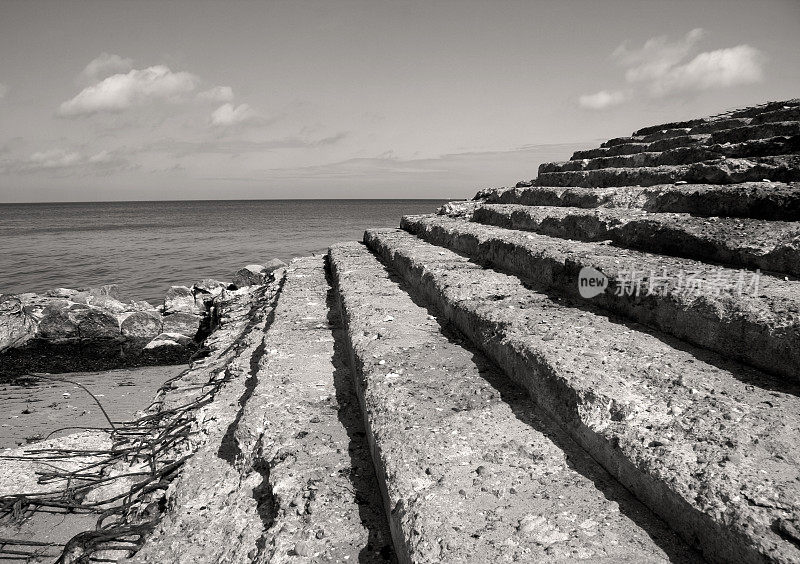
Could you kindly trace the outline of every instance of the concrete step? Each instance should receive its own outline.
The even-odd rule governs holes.
[[[693,545],[701,547],[707,559],[719,562],[790,562],[799,560],[797,515],[800,510],[800,480],[797,442],[800,430],[800,400],[797,388],[789,388],[763,374],[633,325],[615,323],[589,306],[575,304],[529,290],[516,278],[485,269],[448,250],[425,243],[402,230],[368,230],[364,240],[422,298],[437,309],[510,376],[527,389],[539,408],[548,412],[602,465]]]
[[[610,562],[691,561],[697,557],[651,513],[578,446],[526,396],[525,390],[511,383],[481,354],[462,346],[458,333],[437,322],[430,312],[413,301],[404,285],[359,242],[331,246],[329,260],[348,337],[350,358],[395,541],[400,562],[492,562],[511,561],[544,562],[584,560]]]
[[[755,125],[756,124],[775,122],[800,121],[800,106],[787,106],[782,108],[760,114],[752,118],[751,124]]]
[[[693,135],[689,136],[674,137],[649,143],[639,142],[622,144],[609,147],[603,147],[578,151],[574,152],[570,160],[576,160],[591,159],[595,158],[638,154],[642,152],[659,152],[677,148],[705,144],[710,139],[710,135]]]
[[[796,98],[790,100],[765,103],[757,106],[744,108],[739,110],[735,110],[727,113],[727,117],[748,117],[755,118],[761,115],[784,109],[788,109],[800,107],[800,98]]]
[[[582,208],[611,208],[642,209],[652,212],[688,213],[701,216],[740,217],[795,221],[800,220],[800,183],[755,182],[729,185],[691,184],[677,185],[669,184],[646,187],[627,186],[597,189],[577,187],[531,187],[483,190],[475,197],[487,203],[577,207]]]
[[[614,186],[649,186],[676,182],[724,184],[748,182],[755,182],[766,179],[771,181],[792,182],[800,180],[800,155],[790,155],[744,159],[727,159],[707,161],[685,165],[668,165],[653,167],[623,168],[611,168],[583,171],[551,172],[540,174],[537,180],[538,186],[572,186],[600,188]]]
[[[521,277],[541,290],[578,299],[655,328],[689,342],[795,381],[800,381],[800,282],[715,266],[693,260],[652,254],[601,244],[567,240],[473,223],[442,216],[405,216],[401,224],[403,228],[425,240],[471,257],[477,262],[499,268]],[[585,296],[579,288],[580,271],[588,267],[608,285],[599,295]]]
[[[781,136],[789,137],[799,135],[800,133],[800,122],[796,121],[790,121],[788,122],[771,122],[734,128],[712,133],[709,141],[711,144],[740,143],[751,140],[771,138]]]
[[[610,241],[619,246],[728,265],[738,268],[761,269],[800,276],[800,222],[787,222],[732,218],[701,218],[679,213],[652,213],[642,210],[618,209],[596,209],[591,211],[578,208],[543,206],[490,205],[477,206],[472,215],[473,221],[509,229],[532,231],[553,237],[586,241]]]
[[[714,144],[712,145],[698,144],[656,152],[643,152],[627,155],[599,157],[598,158],[546,163],[541,164],[538,169],[538,173],[557,172],[611,168],[651,167],[666,165],[680,165],[724,158],[766,157],[800,152],[800,135],[792,137],[777,137],[727,145]]]
[[[324,268],[324,257],[308,257],[291,262],[274,310],[254,332],[262,338],[241,349],[230,364],[242,385],[242,393],[223,405],[225,420],[213,444],[216,448],[195,459],[196,473],[184,478],[184,493],[176,498],[176,512],[170,516],[161,542],[148,544],[136,557],[142,562],[296,562],[300,557],[318,561],[392,561],[393,550],[352,381],[336,345],[345,337],[337,316],[331,315],[328,301],[333,299]]]

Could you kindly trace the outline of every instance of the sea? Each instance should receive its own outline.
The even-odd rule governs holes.
[[[329,245],[336,242],[362,239],[366,227],[398,227],[402,215],[434,212],[445,200],[371,200],[283,200],[9,204],[0,204],[0,294],[46,291],[53,288],[78,288],[117,284],[124,297],[159,304],[171,285],[188,285],[205,278],[229,281],[236,270],[248,264],[263,263],[275,257],[287,261],[294,257],[325,253]]]

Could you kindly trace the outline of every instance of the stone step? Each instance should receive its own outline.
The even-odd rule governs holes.
[[[751,124],[757,124],[773,122],[800,121],[800,106],[788,106],[783,108],[782,108],[760,114],[752,118]]]
[[[698,144],[656,152],[643,152],[627,155],[598,157],[597,158],[546,163],[541,164],[538,169],[538,173],[589,170],[608,168],[652,167],[666,165],[682,165],[723,158],[763,157],[795,153],[800,152],[800,134],[792,137],[777,137],[727,145],[714,144],[710,145]]]
[[[710,135],[689,135],[691,136],[674,137],[649,143],[639,142],[622,144],[609,147],[603,147],[578,151],[574,152],[570,160],[576,160],[591,159],[595,158],[638,154],[642,152],[660,152],[676,148],[692,146],[704,144],[710,139]]]
[[[796,121],[791,121],[787,122],[771,122],[734,128],[712,133],[709,142],[710,144],[739,143],[752,140],[770,138],[782,136],[786,137],[800,135],[800,122]]]
[[[487,203],[577,207],[582,208],[611,208],[642,209],[652,212],[688,213],[701,216],[740,217],[795,221],[800,220],[800,183],[756,182],[728,185],[692,184],[677,185],[671,184],[642,187],[628,186],[598,189],[577,187],[529,187],[485,190],[478,193],[475,198]]]
[[[797,444],[800,429],[800,401],[796,387],[791,389],[761,373],[732,363],[723,358],[628,324],[617,323],[586,305],[580,306],[529,290],[516,278],[483,268],[450,251],[426,243],[400,230],[368,230],[364,240],[418,295],[434,306],[507,374],[527,388],[539,408],[549,413],[604,467],[692,544],[701,547],[707,559],[718,562],[788,562],[800,560],[799,535],[800,480]]]
[[[775,102],[770,102],[756,106],[744,108],[739,110],[735,110],[727,113],[727,117],[749,117],[754,118],[758,116],[782,109],[800,107],[800,98]]]
[[[596,170],[581,171],[551,172],[540,174],[537,180],[538,186],[572,186],[600,188],[614,186],[649,186],[676,182],[724,184],[748,182],[755,182],[766,179],[772,181],[791,182],[800,180],[800,156],[794,154],[783,156],[712,160],[686,165],[668,165],[653,167],[621,168],[608,168]]]
[[[489,205],[478,206],[471,215],[474,222],[511,229],[530,231],[554,237],[584,241],[610,241],[623,247],[729,265],[739,268],[761,269],[800,276],[800,222],[787,222],[732,218],[719,218],[707,219],[679,213],[652,213],[642,210],[618,209],[603,209],[587,210],[578,208],[543,206]]]
[[[392,560],[393,548],[351,378],[337,350],[344,336],[338,317],[331,314],[327,303],[332,297],[324,269],[324,257],[309,257],[293,261],[286,269],[286,277],[274,310],[252,333],[261,336],[240,350],[228,366],[243,390],[223,404],[222,423],[210,449],[193,457],[195,472],[182,477],[183,493],[176,498],[176,510],[160,527],[166,532],[136,555],[139,562],[296,562],[299,557],[321,561]]]
[[[350,357],[376,466],[383,488],[399,562],[545,562],[575,560],[648,562],[677,560],[690,561],[696,557],[664,525],[567,436],[527,395],[523,389],[511,383],[478,353],[461,346],[459,336],[414,302],[404,286],[360,243],[335,244],[329,251],[330,266],[348,336]]]
[[[721,267],[687,259],[658,255],[601,244],[567,240],[473,223],[442,216],[404,216],[401,226],[424,240],[472,257],[477,263],[490,265],[519,276],[544,291],[579,299],[675,336],[679,338],[792,380],[800,381],[800,282],[752,272]],[[589,268],[606,282],[607,288],[596,295],[586,296],[579,288],[579,276],[582,268]]]

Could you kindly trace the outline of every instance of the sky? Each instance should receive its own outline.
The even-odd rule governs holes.
[[[313,1],[271,2],[0,0],[0,202],[303,198],[469,198],[480,188],[504,186],[535,177],[540,162],[568,159],[572,152],[648,125],[708,115],[751,104],[800,97],[800,4],[797,0],[475,1]]]

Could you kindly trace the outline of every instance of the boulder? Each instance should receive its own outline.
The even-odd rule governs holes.
[[[142,339],[146,338],[151,339],[162,332],[162,318],[155,312],[150,313],[141,311],[137,311],[125,317],[120,325],[120,330],[123,337],[134,339]]]
[[[65,300],[53,300],[52,302],[45,305],[41,312],[37,330],[37,338],[55,343],[62,342],[66,340],[75,340],[79,338],[79,332],[77,324],[68,314],[70,303]],[[71,304],[74,306],[88,308],[88,306],[80,306],[77,304]]]
[[[176,312],[177,313],[165,314],[162,319],[162,331],[166,333],[174,333],[183,335],[192,338],[196,335],[200,327],[202,320],[201,316],[192,313]]]
[[[165,314],[179,312],[197,314],[203,313],[204,309],[200,300],[196,300],[194,292],[189,288],[185,286],[172,286],[165,295],[163,313]]]
[[[78,328],[79,338],[92,340],[95,339],[112,339],[121,340],[119,324],[116,315],[99,307],[89,306],[83,306],[80,304],[72,304],[67,311],[68,316]]]
[[[167,349],[177,349],[196,348],[196,343],[190,338],[178,333],[162,332],[145,345],[144,349],[150,351],[166,348]]]
[[[35,337],[36,329],[36,323],[24,311],[20,300],[13,295],[0,296],[0,352],[9,348],[20,347]]]
[[[199,294],[209,294],[213,296],[216,296],[222,293],[228,286],[226,283],[212,279],[206,279],[196,282],[192,287],[196,295]]]
[[[273,259],[264,265],[253,264],[248,265],[236,272],[233,277],[232,284],[238,288],[254,285],[266,284],[272,280],[272,274],[275,270],[285,267],[286,263],[278,259]]]

